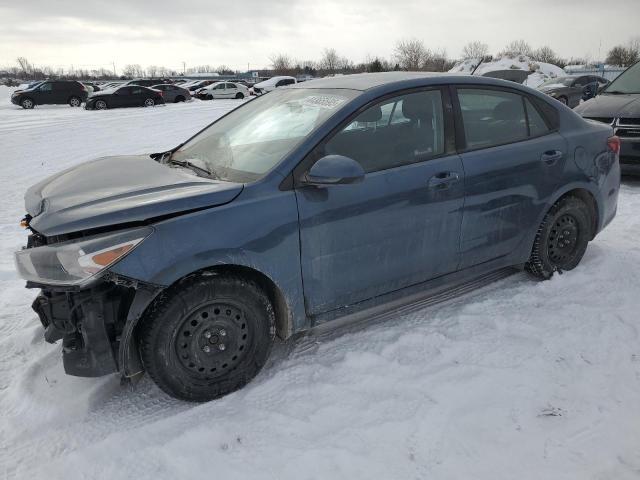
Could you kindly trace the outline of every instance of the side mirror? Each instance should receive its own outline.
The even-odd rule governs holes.
[[[356,160],[340,155],[328,155],[318,160],[304,176],[303,182],[308,185],[328,185],[349,184],[358,183],[364,180],[365,172],[363,168]]]

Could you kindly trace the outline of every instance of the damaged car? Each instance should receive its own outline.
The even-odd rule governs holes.
[[[615,217],[620,178],[618,158],[620,143],[611,126],[587,121],[543,94],[511,82],[481,77],[394,72],[355,75],[315,80],[278,89],[234,109],[171,150],[145,155],[100,158],[61,172],[31,187],[25,194],[26,217],[21,221],[28,234],[25,248],[15,253],[16,268],[29,287],[40,291],[32,306],[41,320],[47,342],[61,341],[63,365],[67,374],[90,377],[116,373],[127,379],[145,372],[168,394],[186,400],[206,402],[245,386],[265,366],[274,342],[337,320],[363,319],[423,300],[505,269],[522,268],[541,280],[577,267],[589,243]]]

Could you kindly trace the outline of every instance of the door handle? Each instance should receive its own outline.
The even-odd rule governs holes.
[[[548,165],[552,165],[554,164],[563,157],[563,152],[556,150],[550,150],[552,151],[547,151],[542,154],[541,159],[542,161]]]
[[[460,175],[456,172],[439,172],[431,177],[428,182],[428,187],[432,189],[442,190],[447,188],[451,185],[459,181]]]

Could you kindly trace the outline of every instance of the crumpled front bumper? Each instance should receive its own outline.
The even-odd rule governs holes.
[[[119,371],[117,359],[119,338],[127,317],[127,312],[136,290],[129,288],[104,282],[92,288],[78,291],[56,291],[43,289],[32,305],[45,329],[45,340],[51,344],[62,339],[63,361],[65,372],[70,375],[86,377],[96,377]]]

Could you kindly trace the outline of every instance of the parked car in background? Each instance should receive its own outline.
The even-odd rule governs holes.
[[[514,83],[481,77],[390,72],[362,74],[309,81],[245,102],[174,149],[149,155],[109,157],[81,164],[34,185],[25,193],[27,246],[14,254],[17,270],[31,288],[42,289],[33,304],[50,343],[62,339],[65,372],[80,376],[97,376],[118,371],[126,378],[145,371],[169,395],[193,401],[210,400],[240,388],[256,375],[267,360],[276,335],[283,339],[342,317],[360,318],[418,301],[494,271],[519,265],[541,280],[578,266],[591,240],[615,217],[620,184],[619,143],[610,126],[589,122],[540,93]]]
[[[640,61],[626,70],[610,83],[595,97],[579,105],[575,111],[585,118],[611,125],[621,142],[620,161],[623,174],[640,175]]]
[[[538,90],[552,97],[571,108],[575,108],[579,104],[581,100],[586,100],[595,96],[598,90],[609,83],[605,78],[592,75],[580,75],[576,76],[568,76],[551,79],[538,86]]]
[[[197,97],[202,100],[225,99],[242,99],[249,96],[249,89],[242,84],[229,82],[219,82],[210,85],[197,91]]]
[[[60,104],[68,104],[73,107],[79,107],[88,97],[88,90],[82,83],[72,80],[47,80],[36,84],[24,90],[18,90],[13,93],[11,97],[11,102],[26,109],[31,109],[37,105]]]
[[[177,85],[173,84],[159,84],[151,87],[152,89],[157,90],[163,92],[163,98],[166,103],[174,103],[183,102],[191,99],[191,93],[186,89]]]
[[[91,88],[91,91],[94,92],[100,91],[101,89],[100,85],[97,84],[93,82],[82,82],[84,86]]]
[[[219,82],[216,80],[202,80],[200,81],[196,81],[190,84],[186,85],[184,85],[184,88],[186,88],[190,91],[194,93],[198,90],[214,83],[215,83]]]
[[[110,90],[103,90],[92,95],[88,98],[85,107],[87,109],[93,109],[100,110],[124,107],[141,107],[139,106],[149,107],[165,103],[163,99],[163,92],[142,86],[134,85],[127,85]]]
[[[156,84],[172,84],[173,80],[166,78],[143,78],[141,79],[133,79],[122,84],[125,85],[137,85],[141,86],[150,87]]]
[[[277,88],[298,83],[294,77],[288,76],[276,76],[262,82],[256,83],[250,90],[251,93],[255,95],[260,95],[274,90]]]

